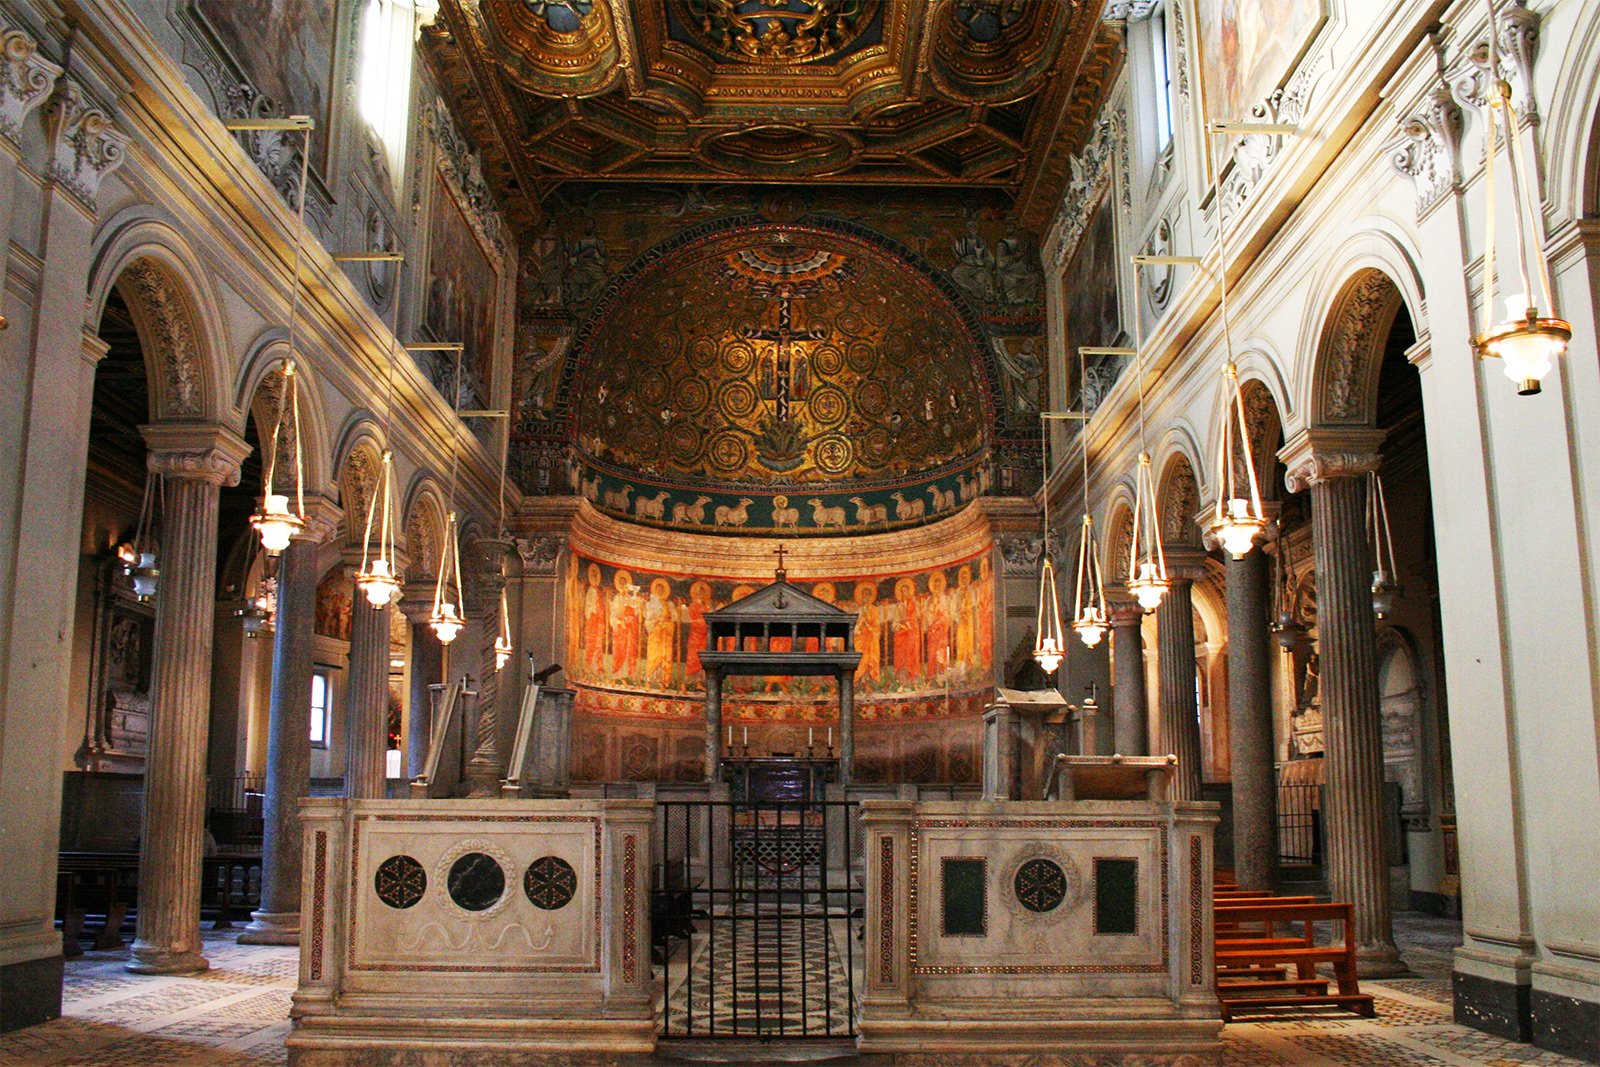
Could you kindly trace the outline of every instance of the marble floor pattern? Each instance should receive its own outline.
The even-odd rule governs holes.
[[[213,969],[193,977],[137,977],[122,970],[128,951],[91,952],[67,962],[64,1015],[60,1020],[0,1037],[0,1065],[105,1065],[111,1067],[182,1064],[252,1067],[286,1063],[284,1041],[296,967],[295,949],[236,946],[232,933],[206,933],[206,950]],[[1414,976],[1362,984],[1376,996],[1377,1019],[1342,1016],[1252,1018],[1229,1025],[1224,1032],[1225,1063],[1233,1067],[1520,1067],[1585,1067],[1578,1061],[1455,1025],[1449,1019],[1449,952],[1459,940],[1459,924],[1412,914],[1397,916],[1397,935]]]

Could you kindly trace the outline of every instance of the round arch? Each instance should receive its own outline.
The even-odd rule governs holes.
[[[351,413],[336,448],[336,484],[342,509],[347,544],[359,545],[364,537],[368,503],[377,484],[384,447],[379,427],[369,412],[363,410]]]
[[[1157,506],[1162,525],[1161,534],[1164,543],[1168,548],[1177,545],[1199,548],[1201,543],[1196,520],[1200,511],[1202,489],[1197,462],[1200,452],[1187,429],[1174,428],[1163,438],[1157,462],[1156,491]]]
[[[282,379],[281,370],[291,351],[279,330],[263,338],[244,356],[232,395],[233,406],[246,418],[258,417],[258,437],[265,441],[264,420],[276,416],[276,400]],[[299,378],[300,438],[307,491],[329,494],[336,488],[333,477],[334,450],[328,428],[325,399],[318,376],[303,358],[296,362],[296,373]],[[269,410],[254,410],[265,402],[269,402]]]

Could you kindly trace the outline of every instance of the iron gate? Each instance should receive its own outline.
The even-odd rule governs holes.
[[[858,851],[859,805],[842,801],[759,802],[659,801],[657,807],[658,856],[651,901],[652,951],[661,981],[660,1033],[673,1038],[844,1038],[856,1035],[857,939],[862,932],[864,895]]]

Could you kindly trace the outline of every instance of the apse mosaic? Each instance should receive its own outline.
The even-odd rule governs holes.
[[[598,470],[640,478],[655,474],[684,488],[786,488],[801,493],[841,483],[864,489],[974,463],[986,443],[988,385],[974,370],[974,338],[950,300],[925,278],[849,236],[794,227],[776,227],[711,237],[638,277],[588,343],[575,386],[578,452]],[[601,496],[605,510],[628,511],[620,497]],[[928,499],[919,484],[911,489],[925,511]]]
[[[606,187],[557,197],[542,232],[524,242],[520,265],[511,475],[527,493],[581,493],[612,515],[665,526],[809,532],[915,524],[983,492],[1025,492],[1036,482],[1038,416],[1045,390],[1042,281],[1036,239],[1015,223],[997,197],[929,190],[914,198],[881,190],[837,191],[686,185]]]
[[[911,701],[903,710],[910,717],[949,712],[948,698],[987,689],[993,679],[994,580],[987,553],[925,572],[873,577],[844,576],[793,582],[817,597],[858,615],[851,646],[863,655],[856,674],[856,691],[862,719],[894,714],[890,706],[873,709],[877,700]],[[580,687],[580,706],[597,706],[583,697],[582,687],[610,690],[622,697],[703,693],[705,673],[700,658],[708,642],[707,614],[743,598],[769,582],[769,577],[742,581],[635,570],[573,553],[566,576],[567,632],[566,678]],[[729,699],[781,705],[831,707],[837,697],[833,679],[807,677],[739,678],[724,686]],[[613,711],[640,714],[663,708],[658,700],[610,702]],[[686,701],[676,714],[704,717],[700,701]]]

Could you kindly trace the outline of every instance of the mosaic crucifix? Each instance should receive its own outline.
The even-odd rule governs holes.
[[[802,329],[795,327],[792,320],[791,293],[786,287],[777,291],[778,308],[776,328],[761,326],[745,328],[745,336],[752,340],[771,342],[771,347],[762,359],[760,381],[762,399],[774,403],[775,414],[781,422],[789,418],[791,403],[804,401],[810,391],[809,358],[796,342],[824,340],[829,333],[826,327],[818,326]]]

